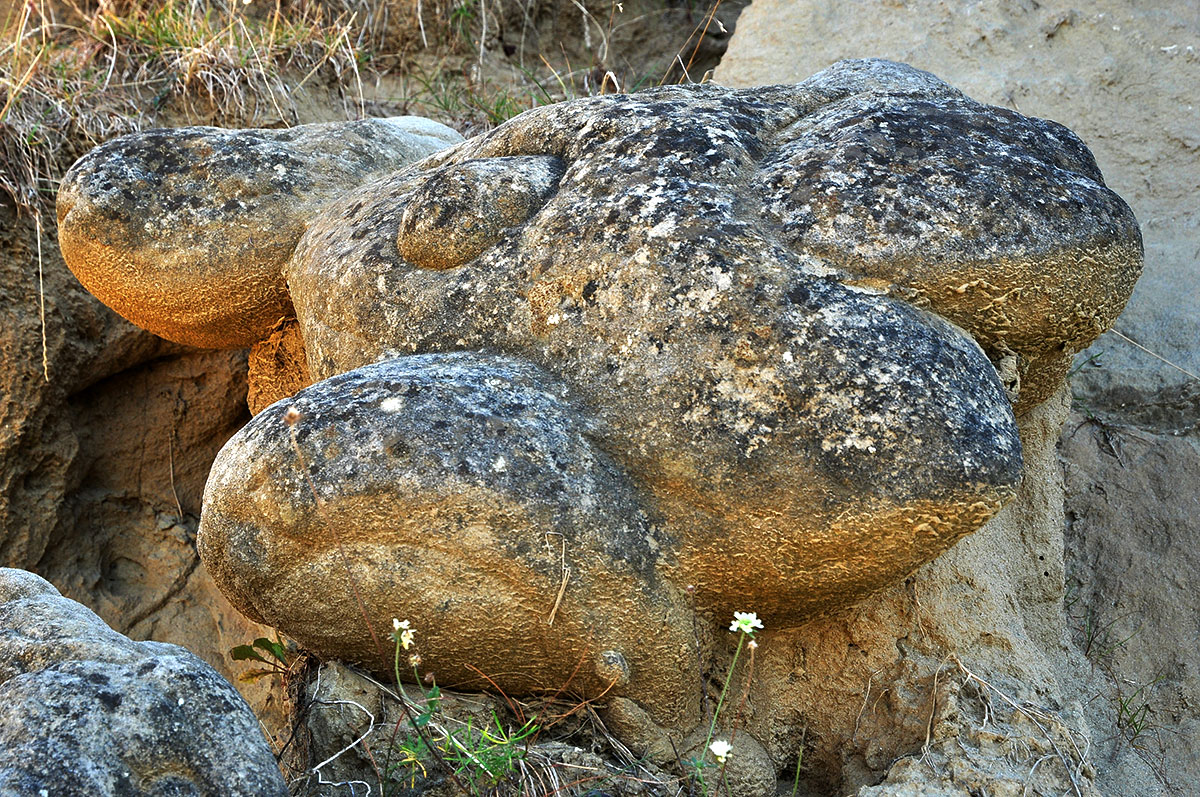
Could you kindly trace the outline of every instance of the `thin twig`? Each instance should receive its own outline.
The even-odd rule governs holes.
[[[1117,336],[1147,354],[1159,360],[1169,366],[1185,374],[1193,379],[1200,380],[1200,375],[1186,369],[1149,349],[1114,328],[1109,331]]]
[[[568,584],[571,573],[571,569],[566,563],[565,558],[566,542],[564,537],[562,540],[561,581],[557,596],[548,619],[548,625],[553,625],[557,612],[560,607],[562,601]]]
[[[173,455],[173,447],[174,429],[172,429],[168,436],[169,452],[169,472],[170,486],[177,510],[177,517],[181,523],[184,517],[179,497],[176,488]]]

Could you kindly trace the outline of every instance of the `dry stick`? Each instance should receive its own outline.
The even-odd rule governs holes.
[[[558,699],[569,687],[579,672],[590,651],[590,647],[585,647],[580,657],[571,673],[565,682],[559,687],[557,691],[548,698],[547,703],[552,703]],[[559,716],[558,718],[539,729],[538,734],[540,736],[541,730],[550,728],[575,712],[577,706],[570,711]]]
[[[4,106],[0,110],[0,122],[4,119],[8,111],[32,77],[42,57],[47,51],[47,47],[43,46],[39,49],[23,75],[11,86]],[[14,41],[14,49],[13,64],[16,65],[17,53],[16,45],[26,36],[26,25],[33,13],[31,6],[26,6],[25,12],[19,25]]]
[[[1043,734],[1044,738],[1048,741],[1063,764],[1069,778],[1076,797],[1083,797],[1074,773],[1067,759],[1045,727],[1028,711],[1023,708],[1005,694],[985,680],[968,669],[954,653],[949,655],[969,679],[977,682],[993,692],[1013,708],[1032,722]]]
[[[553,625],[555,617],[563,599],[569,580],[571,573],[571,568],[567,566],[565,559],[565,549],[566,547],[565,538],[562,539],[562,554],[561,565],[562,575],[560,585],[554,605],[548,619],[548,625]]]
[[[359,738],[334,755],[311,769],[317,774],[319,784],[323,782],[320,769],[355,746],[361,743],[365,753],[380,782],[382,792],[383,777],[373,755],[369,744],[365,744],[365,740],[373,733],[375,726],[375,717],[361,705],[352,701],[313,701],[321,702],[325,705],[334,705],[347,704],[356,706],[365,712],[371,720],[366,732]],[[319,695],[320,683],[320,671],[318,668],[318,676],[317,687],[313,695]],[[354,782],[361,782],[369,788],[369,784],[364,781],[350,781]]]
[[[266,76],[268,73],[266,65],[242,19],[239,17],[237,21],[243,32],[254,56],[259,65],[259,69],[262,75]],[[275,97],[275,93],[269,82],[266,82],[266,90],[271,101],[281,122],[286,125],[287,121],[285,116]]]
[[[692,65],[705,36],[714,19],[716,11],[723,0],[716,0],[711,9],[703,29],[690,57],[687,66],[688,70]],[[685,68],[685,73],[688,71]]]
[[[925,739],[922,751],[922,759],[924,759],[929,755],[930,751],[932,732],[937,703],[937,689],[940,672],[948,659],[948,657],[941,661],[938,667],[935,671],[931,695],[931,705],[929,717],[927,721]]]
[[[35,230],[37,242],[38,275],[39,293],[39,311],[41,327],[42,357],[43,371],[45,382],[50,383],[50,378],[48,368],[48,353],[46,319],[42,246],[41,242],[42,233],[41,213],[38,209],[35,213]]]
[[[486,0],[480,3],[482,25],[479,46],[479,56],[478,60],[479,66],[479,73],[481,80],[483,76],[483,63],[485,51],[485,46],[488,32],[487,21],[488,10]]]
[[[696,35],[700,32],[702,28],[707,29],[707,21],[703,26],[698,23],[680,48],[676,55],[674,60],[679,62],[680,66],[684,67],[681,56],[683,51]],[[669,75],[670,67],[668,67],[657,85],[662,86],[666,81]],[[713,10],[715,14],[715,5]],[[699,43],[696,46],[698,49]],[[690,77],[687,79],[690,81]]]
[[[170,486],[177,510],[177,515],[180,523],[182,523],[184,517],[176,488],[173,458],[173,444],[174,430],[168,435],[169,451],[169,470]]]
[[[1140,350],[1196,380],[1200,380],[1200,376],[1180,366],[1160,355],[1143,346],[1114,328],[1111,332]]]
[[[354,74],[358,94],[359,106],[359,113],[358,118],[362,119],[366,117],[365,106],[365,98],[363,90],[363,86],[354,47],[350,40],[349,33],[351,26],[355,21],[356,13],[350,16],[350,18],[344,27],[342,35],[350,61],[351,67]]]
[[[852,742],[856,740],[859,731],[861,719],[866,709],[870,694],[873,677],[881,672],[884,669],[881,667],[869,675],[862,705],[856,718],[854,730],[851,740]]]
[[[549,728],[573,715],[582,709],[590,708],[591,704],[599,701],[615,687],[620,679],[615,679],[600,693],[592,698],[588,698],[581,701],[559,717],[553,722],[545,727]]]
[[[1022,797],[1027,797],[1032,783],[1032,779],[1035,772],[1039,765],[1045,761],[1054,758],[1052,754],[1047,754],[1038,759],[1033,765],[1026,777],[1026,782],[1022,792]]]
[[[686,79],[689,83],[694,82],[691,78],[687,68],[683,63],[681,58],[681,54],[676,54],[676,61],[681,67],[683,71],[684,75]]]
[[[317,492],[306,461],[299,446],[295,425],[301,416],[294,407],[290,407],[284,417],[285,422],[289,428],[289,436],[300,463],[301,468],[314,499],[318,514],[324,515],[324,502]],[[349,561],[340,538],[335,535],[338,548],[352,591],[365,623],[381,659],[384,658],[382,648],[367,613],[365,604],[360,595],[357,583],[350,568]],[[364,744],[364,749],[382,784],[383,775],[379,770],[369,746]],[[373,729],[374,719],[372,715],[372,725],[368,732]],[[314,771],[319,770],[318,766]]]

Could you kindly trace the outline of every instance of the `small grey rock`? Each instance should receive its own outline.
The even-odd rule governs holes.
[[[0,567],[0,793],[62,797],[106,795],[208,795],[212,797],[286,795],[283,779],[255,718],[235,688],[197,657],[177,646],[151,642],[134,642],[107,627],[92,611],[61,596],[52,585],[32,573]]]

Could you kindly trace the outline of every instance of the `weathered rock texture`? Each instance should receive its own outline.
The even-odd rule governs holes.
[[[910,0],[899,4],[857,0],[832,4],[815,0],[756,0],[738,19],[738,31],[715,74],[716,82],[741,87],[799,80],[846,57],[884,57],[933,70],[980,100],[1064,123],[1090,144],[1108,185],[1130,203],[1145,233],[1147,269],[1118,328],[1137,341],[1195,373],[1200,373],[1200,249],[1200,192],[1200,107],[1191,88],[1200,82],[1200,6],[1175,0],[1150,4],[1129,0],[1098,0],[1084,5],[1058,0],[995,3]],[[1132,385],[1145,394],[1187,380],[1184,375],[1109,333],[1089,353],[1105,352],[1101,367],[1082,373],[1076,387],[1095,396]]]
[[[553,690],[569,682],[589,694],[626,686],[633,672],[653,671],[660,661],[687,659],[694,645],[690,610],[680,591],[665,584],[655,569],[660,551],[669,545],[661,530],[649,526],[627,475],[589,442],[584,413],[562,401],[563,387],[528,362],[457,352],[387,361],[352,371],[300,392],[290,404],[302,418],[289,428],[281,404],[261,414],[228,444],[217,466],[206,489],[213,516],[199,546],[207,568],[251,618],[305,630],[304,645],[323,656],[381,663],[371,632],[362,626],[362,603],[381,637],[393,617],[412,618],[419,628],[426,663],[446,686],[477,681],[477,670],[494,674],[517,693]],[[662,704],[682,712],[688,668],[660,683]],[[391,642],[382,654],[383,667],[390,670]]]
[[[1200,110],[1191,87],[1200,82],[1200,7],[1188,2],[1135,3],[1128,0],[1103,0],[1083,5],[1052,0],[1035,3],[844,2],[838,3],[756,1],[739,20],[739,33],[717,72],[717,81],[738,87],[794,79],[848,55],[896,58],[939,71],[977,98],[1065,123],[1087,140],[1110,187],[1127,199],[1141,222],[1146,244],[1146,271],[1116,329],[1190,372],[1191,377],[1111,333],[1083,353],[1072,386],[1080,406],[1095,422],[1069,421],[1061,447],[1067,465],[1070,569],[1068,625],[1099,671],[1115,675],[1110,688],[1097,687],[1089,705],[1102,707],[1092,719],[1097,736],[1126,743],[1132,729],[1117,727],[1119,701],[1160,677],[1130,708],[1150,707],[1150,728],[1133,743],[1184,793],[1192,791],[1200,752],[1194,727],[1200,716],[1200,686],[1185,661],[1194,661],[1196,601],[1184,576],[1191,558],[1186,541],[1196,535],[1194,473],[1200,470],[1200,454],[1192,443],[1200,414],[1194,399],[1200,367],[1200,192]],[[1143,785],[1119,783],[1120,767],[1104,766],[1103,788],[1110,793],[1142,794]]]
[[[417,116],[298,126],[281,130],[186,128],[154,130],[113,139],[82,158],[65,177],[58,198],[59,242],[67,263],[87,289],[129,320],[164,338],[189,345],[222,348],[247,347],[263,339],[291,310],[281,271],[306,223],[320,206],[349,188],[390,172],[461,139],[452,129]]]
[[[283,795],[287,790],[253,713],[231,685],[198,658],[179,647],[153,642],[134,642],[108,628],[92,611],[61,596],[46,580],[25,571],[0,568],[0,791],[13,794],[95,795],[142,794]]]

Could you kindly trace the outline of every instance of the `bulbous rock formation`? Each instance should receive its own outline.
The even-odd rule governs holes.
[[[214,348],[244,348],[266,338],[278,321],[293,314],[280,270],[310,219],[323,204],[352,187],[382,176],[462,139],[454,130],[418,116],[306,125],[281,130],[261,129],[229,130],[200,127],[152,130],[111,140],[81,158],[64,178],[57,209],[60,246],[68,266],[88,290],[127,319],[160,336],[184,344]]]
[[[1140,236],[1131,212],[1103,182],[1085,146],[1063,126],[975,103],[928,73],[887,61],[842,62],[798,85],[735,91],[705,84],[591,98],[539,109],[341,197],[315,214],[282,273],[297,318],[286,334],[303,343],[304,368],[317,382],[258,414],[219,454],[206,491],[199,545],[213,576],[237,607],[321,653],[389,667],[373,640],[398,616],[422,629],[422,656],[441,681],[472,678],[477,666],[508,691],[562,687],[632,697],[660,723],[689,728],[699,709],[680,687],[698,678],[692,615],[756,610],[772,628],[793,625],[892,584],[984,523],[1010,498],[1022,475],[1016,415],[1053,393],[1070,358],[1112,322],[1128,297],[1142,262]]]
[[[134,642],[109,628],[90,610],[61,596],[51,584],[29,572],[0,567],[0,792],[7,794],[99,795],[137,794],[286,795],[287,789],[257,721],[237,691],[204,662],[178,646],[153,642]]]

